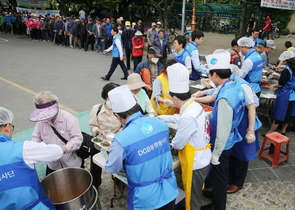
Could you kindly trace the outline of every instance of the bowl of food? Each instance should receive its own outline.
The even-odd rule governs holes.
[[[99,143],[101,148],[106,150],[109,151],[110,150],[111,142],[112,141],[103,140],[103,141]]]

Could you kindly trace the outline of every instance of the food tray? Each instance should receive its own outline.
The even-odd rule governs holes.
[[[200,103],[200,104],[206,113],[211,112],[212,112],[213,108],[213,107]]]

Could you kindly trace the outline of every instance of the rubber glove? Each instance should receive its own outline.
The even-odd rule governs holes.
[[[205,95],[204,92],[205,91],[198,91],[191,96],[195,98],[202,97]]]
[[[219,165],[220,164],[219,159],[219,157],[213,154],[212,155],[211,160],[211,164],[215,165]]]
[[[168,99],[164,99],[164,105],[173,107],[174,105],[172,101],[173,100]]]
[[[270,90],[274,92],[274,91],[278,89],[279,88],[274,87],[274,86],[273,84],[270,88]]]
[[[164,115],[158,115],[157,118],[164,121],[165,117]]]
[[[248,131],[245,137],[246,138],[246,142],[249,144],[253,143],[256,139],[255,133],[254,132],[250,132]]]

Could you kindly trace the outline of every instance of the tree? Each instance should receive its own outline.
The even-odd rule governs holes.
[[[162,0],[158,1],[152,0],[148,0],[153,7],[158,11],[161,21],[162,22],[164,23],[165,29],[166,31],[168,28],[168,15],[171,13],[173,5],[175,1],[176,0],[170,0],[172,1],[166,0]]]

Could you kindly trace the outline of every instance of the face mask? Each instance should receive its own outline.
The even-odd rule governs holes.
[[[126,26],[127,31],[129,29],[131,28],[128,26]]]
[[[110,101],[106,101],[106,104],[109,109],[112,109],[112,105]]]
[[[159,59],[160,58],[152,58],[151,60],[154,64],[158,64],[157,63]]]

